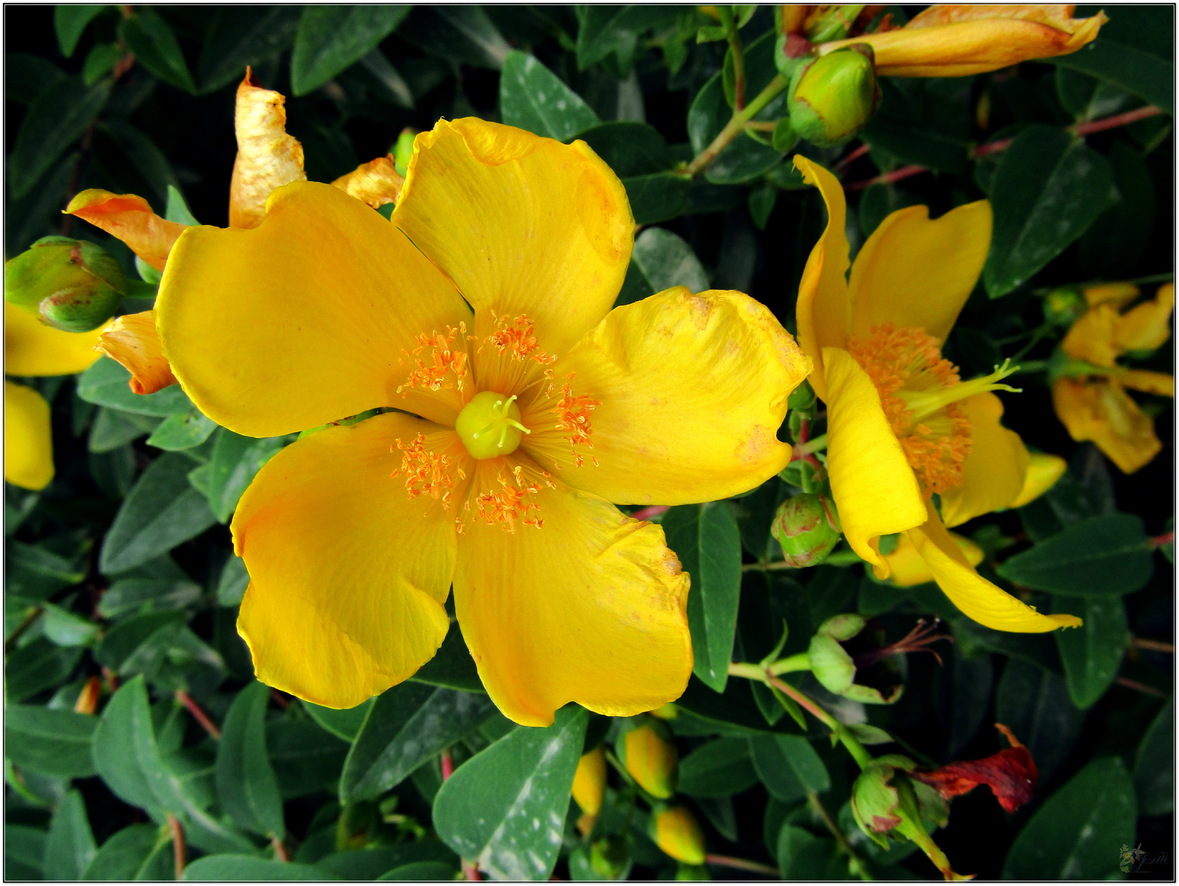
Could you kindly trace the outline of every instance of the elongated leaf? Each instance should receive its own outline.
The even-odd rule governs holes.
[[[269,719],[266,730],[268,754],[272,764],[282,798],[286,800],[325,791],[332,795],[338,793],[338,781],[348,749],[347,745],[312,722],[304,721]]]
[[[994,230],[990,252],[982,274],[989,296],[996,298],[1018,287],[1083,234],[1106,205],[1111,195],[1112,173],[1107,160],[1064,131],[1046,126],[1030,126],[1019,134],[1003,154],[991,183],[990,198],[994,211]]]
[[[1008,726],[1022,743],[1029,748],[1039,769],[1041,782],[1047,783],[1070,754],[1080,734],[1085,715],[1072,704],[1064,677],[1022,661],[1008,661],[1005,666],[995,694],[995,720]]]
[[[190,412],[170,415],[151,433],[146,442],[150,445],[168,451],[177,451],[191,448],[199,445],[209,438],[218,426],[213,421],[194,409]]]
[[[1135,754],[1133,776],[1140,815],[1168,815],[1174,813],[1175,781],[1175,737],[1174,700],[1169,699],[1147,729]]]
[[[215,775],[218,797],[225,811],[244,829],[263,835],[281,838],[284,832],[283,806],[274,770],[267,750],[265,721],[269,691],[263,684],[255,682],[246,686],[234,699],[224,721],[221,741],[218,746]]]
[[[775,734],[748,739],[754,765],[762,781],[774,797],[785,802],[792,802],[805,797],[808,791],[821,792],[830,788],[830,780],[826,768],[809,741],[804,736],[779,735]]]
[[[102,845],[80,877],[84,880],[138,881],[159,881],[171,879],[174,875],[174,866],[172,841],[167,828],[143,824],[135,824],[116,832]]]
[[[694,294],[709,289],[707,274],[690,245],[675,233],[661,228],[648,228],[641,232],[636,240],[632,260],[642,273],[649,287],[649,294],[655,294],[673,286],[687,286]]]
[[[204,497],[189,484],[187,474],[193,463],[179,454],[165,454],[149,466],[121,506],[104,541],[100,557],[100,570],[109,574],[121,572],[143,564],[202,532],[214,523],[215,519]]]
[[[209,12],[215,12],[215,18],[202,44],[197,68],[202,92],[209,93],[241,79],[247,65],[257,68],[292,44],[301,14],[298,6],[279,4],[274,6],[241,5],[210,7]],[[168,218],[175,221],[183,221],[168,214]]]
[[[1071,699],[1079,709],[1087,709],[1100,699],[1116,677],[1127,645],[1128,629],[1124,601],[1118,598],[1089,597],[1071,610],[1085,622],[1082,629],[1055,632],[1054,637],[1059,648]],[[1054,609],[1064,610],[1068,603],[1062,599]]]
[[[648,5],[603,5],[577,6],[578,28],[576,48],[578,67],[583,70],[604,59],[612,53],[618,53],[623,74],[630,69],[640,34],[651,29],[674,24],[683,9],[672,6]]]
[[[339,710],[323,707],[303,700],[302,704],[314,720],[326,731],[349,743],[355,740],[377,699],[370,699],[353,708]]]
[[[88,88],[84,86],[80,75],[57,78],[36,97],[20,127],[7,164],[7,175],[11,196],[15,199],[29,193],[43,176],[52,169],[70,147],[81,137],[102,111],[110,95],[111,85],[109,81],[103,81]]]
[[[676,552],[684,569],[692,577],[687,609],[695,659],[693,673],[716,692],[724,692],[734,641],[741,575],[740,570],[741,555],[739,531],[733,513],[722,503],[712,505],[675,507],[666,513],[663,524],[669,547]]]
[[[118,363],[110,359],[99,359],[79,377],[77,391],[80,398],[91,403],[141,415],[164,416],[189,413],[195,408],[179,386],[174,385],[152,394],[138,395],[131,391],[128,384],[130,373]]]
[[[1120,596],[1141,589],[1150,578],[1154,566],[1141,519],[1128,513],[1091,518],[1067,528],[1030,549],[1007,560],[998,569],[999,574],[1009,580],[1032,588],[1066,596],[1099,597]]]
[[[677,790],[686,795],[700,797],[726,797],[742,791],[758,783],[759,777],[754,767],[747,740],[738,738],[719,738],[697,748],[680,760]]]
[[[61,778],[85,777],[94,774],[95,770],[91,755],[91,747],[98,720],[94,717],[67,710],[9,703],[5,709],[5,741],[6,757],[16,766]]]
[[[460,766],[442,786],[434,801],[434,825],[445,843],[497,879],[532,880],[547,879],[556,864],[574,774],[582,749],[588,716],[583,709],[569,706],[557,712],[554,724],[546,728],[519,727]]]
[[[77,647],[60,647],[42,636],[19,647],[7,657],[5,671],[5,686],[8,703],[22,701],[45,689],[59,685],[69,677],[81,657],[82,649]]]
[[[132,15],[120,20],[119,35],[135,55],[138,62],[157,77],[169,84],[192,94],[196,93],[196,85],[177,39],[170,26],[153,8],[146,6],[136,6]]]
[[[629,202],[637,225],[651,225],[678,217],[686,207],[691,183],[689,179],[675,172],[662,172],[628,177],[622,180],[627,192]]]
[[[374,797],[397,785],[421,764],[460,739],[494,711],[495,707],[485,695],[432,687],[416,683],[405,683],[386,692],[372,706],[347,758],[340,783],[341,802],[346,804]]]
[[[505,123],[545,136],[564,141],[585,130],[598,125],[601,121],[596,113],[570,88],[533,56],[517,51],[511,51],[505,60],[500,83],[500,109]]]
[[[408,6],[363,5],[359,6],[342,5],[338,6],[303,6],[291,61],[292,93],[298,97],[318,88],[368,54],[401,23],[412,7]]]
[[[316,861],[318,867],[332,871],[335,875],[348,880],[365,880],[386,879],[385,875],[410,865],[425,864],[442,864],[450,871],[442,878],[450,878],[458,871],[459,860],[449,849],[436,841],[422,841],[392,846],[380,847],[358,851],[337,852]],[[422,879],[434,879],[429,876]]]
[[[1118,876],[1119,847],[1134,844],[1136,808],[1132,780],[1119,758],[1101,758],[1092,761],[1049,798],[1034,814],[1016,838],[1004,863],[1003,877],[1013,879],[1099,880]]]
[[[454,64],[466,64],[490,70],[501,70],[511,48],[483,7],[472,5],[439,6],[418,6],[402,28],[399,36],[422,48],[423,51]]]
[[[106,5],[77,4],[75,5],[61,5],[54,8],[54,28],[62,54],[67,58],[72,56],[83,33],[91,21],[110,7]]]
[[[42,868],[46,835],[42,828],[25,825],[6,823],[4,830],[4,871],[5,879],[18,880],[40,880],[45,878]]]
[[[247,438],[222,428],[217,434],[209,464],[208,485],[208,496],[209,504],[218,521],[223,523],[229,520],[239,499],[263,465],[283,446],[284,438]]]
[[[184,881],[305,881],[341,879],[331,871],[320,866],[297,862],[281,862],[248,855],[224,854],[207,856],[197,859],[186,867],[181,878]]]
[[[98,850],[87,817],[86,808],[81,795],[77,790],[70,790],[56,811],[46,837],[43,868],[46,880],[78,880]]]
[[[791,824],[786,824],[780,829],[776,849],[776,855],[782,878],[786,880],[820,881],[848,879],[847,863],[834,840],[821,838],[802,828]]]

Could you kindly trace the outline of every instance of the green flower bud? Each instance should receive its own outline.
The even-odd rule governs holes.
[[[113,316],[127,287],[125,277],[117,260],[92,243],[54,236],[43,238],[5,264],[5,299],[10,303],[38,314],[46,325],[68,332],[85,332],[96,328]]]
[[[674,745],[670,740],[666,726],[659,719],[646,718],[623,734],[617,745],[618,755],[627,771],[641,788],[653,797],[664,799],[674,795],[678,774],[678,756]]]
[[[705,858],[705,849],[703,833],[696,819],[686,807],[679,805],[674,806],[662,806],[654,811],[651,822],[651,836],[662,851],[671,857],[688,865],[701,865]]]
[[[1088,309],[1088,304],[1083,294],[1078,289],[1071,287],[1062,287],[1051,290],[1044,298],[1042,304],[1043,313],[1047,322],[1060,327],[1068,327]]]
[[[606,836],[593,842],[590,848],[589,857],[590,866],[595,874],[603,879],[612,880],[620,879],[628,872],[631,862],[631,855],[628,841],[620,836]]]
[[[405,175],[413,152],[413,146],[418,131],[410,128],[404,128],[400,134],[393,148],[392,152],[397,173],[403,176]]]
[[[824,688],[837,695],[867,704],[887,704],[896,701],[902,692],[902,686],[894,680],[896,669],[873,652],[878,652],[873,644],[869,646],[868,656],[874,665],[883,666],[885,672],[880,682],[888,684],[884,692],[872,685],[866,685],[866,677],[860,665],[844,644],[861,634],[865,626],[865,618],[854,614],[840,614],[825,621],[811,640],[807,654],[812,673]]]
[[[840,528],[832,501],[813,493],[802,493],[788,499],[780,505],[775,514],[770,531],[780,544],[786,564],[795,568],[802,568],[816,565],[822,562],[832,550],[840,538]]]
[[[822,56],[796,70],[790,87],[788,105],[792,127],[800,136],[818,147],[836,146],[849,140],[865,125],[875,112],[880,100],[880,93],[876,80],[873,50],[865,44],[855,44]]]

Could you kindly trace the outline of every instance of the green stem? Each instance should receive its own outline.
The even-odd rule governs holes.
[[[745,75],[743,51],[743,45],[739,35],[737,24],[731,6],[717,6],[716,9],[726,33],[726,38],[731,51],[734,77],[734,100],[735,108],[738,112],[745,107]]]
[[[822,802],[817,792],[808,789],[806,793],[809,804],[835,839],[839,847],[850,857],[849,870],[862,880],[871,880],[863,861],[859,856]]]
[[[797,444],[794,448],[794,458],[800,458],[825,449],[827,445],[827,435],[823,434],[808,440],[804,443]]]
[[[781,873],[777,868],[751,861],[732,857],[713,854],[708,854],[705,858],[705,863],[758,873],[775,878],[779,877]]]
[[[695,157],[683,171],[683,175],[688,178],[694,178],[716,159],[719,154],[743,131],[746,124],[787,88],[788,82],[780,75],[775,75],[768,85],[743,109],[735,111],[730,120],[710,144]]]

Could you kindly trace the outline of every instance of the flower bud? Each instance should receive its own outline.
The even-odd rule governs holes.
[[[598,745],[593,750],[582,755],[575,772],[572,787],[572,796],[583,814],[578,822],[578,827],[585,835],[591,831],[601,808],[604,796],[607,771],[605,755],[602,746]]]
[[[631,862],[629,842],[623,837],[617,836],[606,836],[593,842],[590,848],[589,857],[590,866],[595,874],[603,879],[613,880],[622,878],[627,872]]]
[[[678,759],[675,747],[668,738],[667,729],[660,720],[646,719],[622,736],[618,746],[619,755],[627,771],[644,791],[656,798],[665,799],[672,796],[675,791],[678,774]]]
[[[692,813],[683,805],[658,807],[653,813],[651,829],[653,839],[662,851],[672,858],[690,865],[698,865],[704,863],[705,853],[703,832]]]
[[[823,623],[812,638],[808,648],[808,661],[815,678],[830,692],[862,703],[875,704],[891,704],[899,698],[903,690],[896,665],[889,660],[895,655],[915,650],[925,644],[941,637],[926,630],[922,624],[899,643],[883,645],[877,631],[864,631],[866,623],[864,617],[850,613],[833,616]]]
[[[871,47],[861,44],[854,45],[828,53],[797,69],[791,84],[788,105],[792,127],[800,136],[818,147],[836,146],[849,140],[865,125],[875,112],[880,100],[874,65],[874,55]]]
[[[406,174],[409,162],[412,157],[414,144],[418,131],[407,127],[402,130],[391,152],[394,160],[396,172],[402,176]]]
[[[114,314],[126,288],[126,281],[118,261],[94,244],[62,237],[46,237],[34,243],[32,247],[5,263],[5,299],[16,306],[38,313],[45,324],[67,332],[84,332],[97,328]]]
[[[1046,321],[1054,326],[1068,327],[1087,310],[1088,304],[1083,294],[1077,289],[1073,287],[1060,287],[1050,291],[1044,298],[1042,304],[1042,310]]]
[[[833,503],[828,499],[815,493],[802,493],[788,499],[780,505],[775,514],[771,528],[771,533],[781,546],[786,564],[797,569],[816,565],[822,562],[832,550],[840,539],[840,527]]]

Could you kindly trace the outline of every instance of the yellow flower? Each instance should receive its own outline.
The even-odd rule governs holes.
[[[1091,42],[1108,19],[1102,12],[1085,19],[1073,19],[1074,5],[933,5],[910,20],[904,27],[820,44],[817,51],[822,55],[855,43],[868,43],[874,51],[878,76],[939,77],[964,76],[991,71],[1024,61],[1070,54]]]
[[[1174,285],[1162,285],[1153,300],[1145,301],[1127,311],[1121,312],[1138,294],[1136,286],[1113,284],[1088,289],[1084,293],[1090,308],[1076,320],[1060,345],[1066,357],[1079,362],[1077,371],[1070,369],[1053,380],[1052,395],[1057,416],[1075,441],[1090,440],[1127,475],[1148,464],[1162,449],[1153,422],[1127,393],[1128,389],[1174,397],[1174,376],[1166,373],[1126,369],[1116,361],[1129,351],[1152,351],[1169,339],[1171,317],[1174,307]]]
[[[265,213],[266,200],[277,187],[297,181],[306,181],[302,144],[285,132],[285,98],[280,93],[260,87],[249,67],[236,93],[235,131],[238,147],[230,187],[229,226],[248,229],[259,224]],[[142,261],[161,271],[174,244],[188,226],[157,216],[145,199],[134,195],[117,195],[101,189],[89,189],[76,195],[64,212],[78,216],[123,241]],[[152,393],[177,382],[163,356],[154,321],[154,311],[124,317],[101,341],[101,350],[131,372],[130,386],[136,394]],[[374,158],[331,184],[374,207],[396,201],[403,181],[389,156]]]
[[[828,226],[809,258],[800,285],[797,310],[799,343],[816,365],[809,381],[828,408],[828,467],[832,491],[848,544],[883,578],[890,576],[889,562],[879,554],[879,536],[903,531],[939,586],[960,610],[979,623],[998,630],[1040,632],[1081,623],[1073,616],[1040,614],[979,575],[945,528],[1012,504],[1022,492],[1028,469],[1028,452],[1018,436],[1000,425],[1002,406],[992,390],[1006,388],[999,381],[1011,371],[1003,367],[981,379],[961,381],[955,368],[941,356],[941,347],[979,275],[990,243],[991,211],[985,200],[960,207],[933,221],[925,207],[913,206],[891,214],[864,244],[847,279],[849,245],[845,233],[845,200],[839,183],[828,171],[799,156],[794,160],[807,182],[819,188],[828,209]],[[933,494],[940,496],[942,515],[933,504]]]
[[[206,415],[241,435],[272,436],[324,425],[381,406],[395,410],[305,436],[269,461],[240,501],[231,530],[252,579],[238,619],[261,681],[325,706],[349,707],[409,677],[434,654],[450,626],[445,603],[453,583],[456,617],[488,693],[505,714],[521,724],[546,725],[569,700],[608,716],[629,716],[678,698],[690,674],[692,657],[685,613],[688,580],[658,525],[629,519],[610,502],[678,504],[729,497],[770,478],[788,462],[789,448],[775,438],[790,394],[810,363],[768,310],[740,292],[671,290],[610,312],[630,259],[634,225],[621,181],[581,142],[565,145],[499,124],[467,119],[441,123],[418,138],[392,223],[334,187],[311,183],[290,184],[270,196],[264,221],[251,230],[192,228],[175,244],[162,281],[156,312],[166,355],[184,389]]]
[[[32,311],[25,310],[5,302],[5,373],[18,376],[46,376],[72,374],[83,371],[101,355],[96,349],[99,336],[105,327],[85,333],[71,333],[52,328],[42,323]],[[32,490],[44,489],[52,480],[54,473],[49,405],[39,392],[28,386],[5,380],[4,460],[5,480],[15,485]]]

